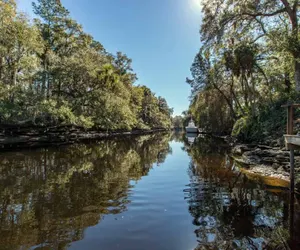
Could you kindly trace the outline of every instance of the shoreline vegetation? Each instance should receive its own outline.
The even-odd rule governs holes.
[[[254,146],[237,156],[245,163],[251,162],[250,169],[253,165],[260,166],[262,174],[268,174],[270,168],[277,174],[281,173],[286,176],[289,170],[289,163],[283,139],[286,129],[286,109],[281,106],[290,103],[300,103],[300,33],[298,16],[300,6],[297,1],[285,1],[281,0],[267,1],[244,1],[202,0],[202,21],[200,29],[201,46],[193,61],[190,70],[192,75],[185,80],[191,86],[190,107],[184,115],[192,117],[199,128],[210,133],[230,135],[236,139],[236,146]],[[295,114],[295,133],[300,132],[300,109],[296,109]],[[296,172],[299,184],[300,177],[299,158],[296,158]],[[270,147],[269,149],[260,149],[259,145]]]
[[[26,148],[36,148],[52,146],[59,146],[88,141],[94,141],[119,137],[126,136],[144,135],[156,133],[165,132],[169,130],[164,128],[143,129],[127,130],[101,130],[87,129],[83,127],[74,125],[49,127],[39,126],[21,126],[11,125],[3,126],[0,126],[0,147],[2,151],[7,151]]]
[[[32,5],[35,16],[33,20],[28,18],[26,14],[17,10],[17,4],[15,0],[0,1],[0,125],[1,141],[2,145],[19,142],[23,144],[32,144],[45,143],[47,139],[57,142],[107,136],[124,132],[129,133],[140,133],[153,130],[157,128],[169,129],[171,125],[171,117],[173,110],[164,98],[156,95],[148,87],[139,84],[137,76],[132,67],[132,60],[123,52],[109,53],[101,43],[97,41],[89,34],[85,32],[82,26],[72,19],[68,10],[58,0],[36,0]],[[22,136],[20,139],[10,137],[10,132]]]

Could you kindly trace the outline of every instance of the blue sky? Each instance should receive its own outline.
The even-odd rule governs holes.
[[[102,43],[109,52],[121,51],[128,55],[133,61],[133,68],[139,77],[138,84],[143,84],[149,87],[155,93],[166,98],[170,106],[174,108],[175,114],[179,114],[188,108],[189,102],[188,97],[190,93],[190,88],[185,82],[185,78],[190,75],[189,69],[194,57],[200,46],[200,41],[199,30],[201,19],[200,7],[199,0],[61,0],[62,4],[70,11],[72,17],[79,23],[83,25],[85,31],[93,35],[95,39]],[[31,5],[32,0],[17,0],[18,5],[20,10],[27,12],[29,16],[33,16]]]

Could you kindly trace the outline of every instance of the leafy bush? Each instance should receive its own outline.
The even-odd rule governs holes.
[[[55,125],[62,124],[64,125],[69,124],[76,124],[76,118],[72,111],[66,102],[59,106],[55,100],[50,99],[48,100],[44,100],[38,104],[37,104],[33,110],[33,122],[36,123],[43,125]]]
[[[290,96],[284,96],[280,98],[274,102],[260,107],[258,112],[256,116],[251,116],[251,115],[243,117],[236,121],[232,131],[232,135],[237,137],[238,139],[246,141],[262,141],[267,138],[276,138],[280,137],[285,133],[287,117],[287,113],[286,108],[282,107],[282,105],[292,102],[289,100],[294,100],[293,103],[299,103],[300,99],[298,94],[293,94]],[[295,118],[300,117],[300,110],[295,108]]]

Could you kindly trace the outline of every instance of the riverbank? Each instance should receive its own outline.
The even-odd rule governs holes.
[[[71,125],[66,126],[45,127],[41,126],[0,126],[0,148],[5,151],[17,149],[22,148],[31,148],[51,146],[57,146],[69,144],[72,144],[89,140],[98,140],[112,138],[122,136],[140,135],[151,134],[153,133],[166,131],[169,129],[160,128],[148,130],[139,129],[131,130],[132,131],[118,130],[112,131],[106,130],[86,129],[82,127]]]
[[[235,162],[243,168],[247,173],[255,175],[259,175],[275,179],[283,180],[285,182],[289,182],[290,163],[289,156],[289,151],[287,151],[283,145],[268,146],[266,145],[244,144],[236,144],[232,149],[231,156]],[[300,152],[295,152],[295,160],[296,186],[299,191],[300,189]]]

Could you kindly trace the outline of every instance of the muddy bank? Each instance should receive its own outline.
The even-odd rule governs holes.
[[[5,126],[1,125],[0,128],[0,146],[1,150],[11,150],[21,148],[29,148],[51,146],[57,146],[61,145],[77,143],[83,141],[94,140],[98,140],[117,137],[120,136],[143,135],[148,134],[159,132],[167,131],[167,129],[161,129],[161,128],[150,130],[144,130],[138,129],[130,131],[121,130],[115,131],[102,130],[90,129],[84,129],[83,127],[73,126],[41,127],[43,126],[30,127],[12,126]]]
[[[247,172],[251,174],[264,176],[283,180],[289,183],[290,161],[289,156],[289,152],[282,146],[278,146],[272,147],[264,145],[240,144],[233,147],[232,152],[232,157],[236,163],[242,166]],[[298,190],[300,190],[300,153],[296,151],[295,154],[295,165],[296,181]]]

